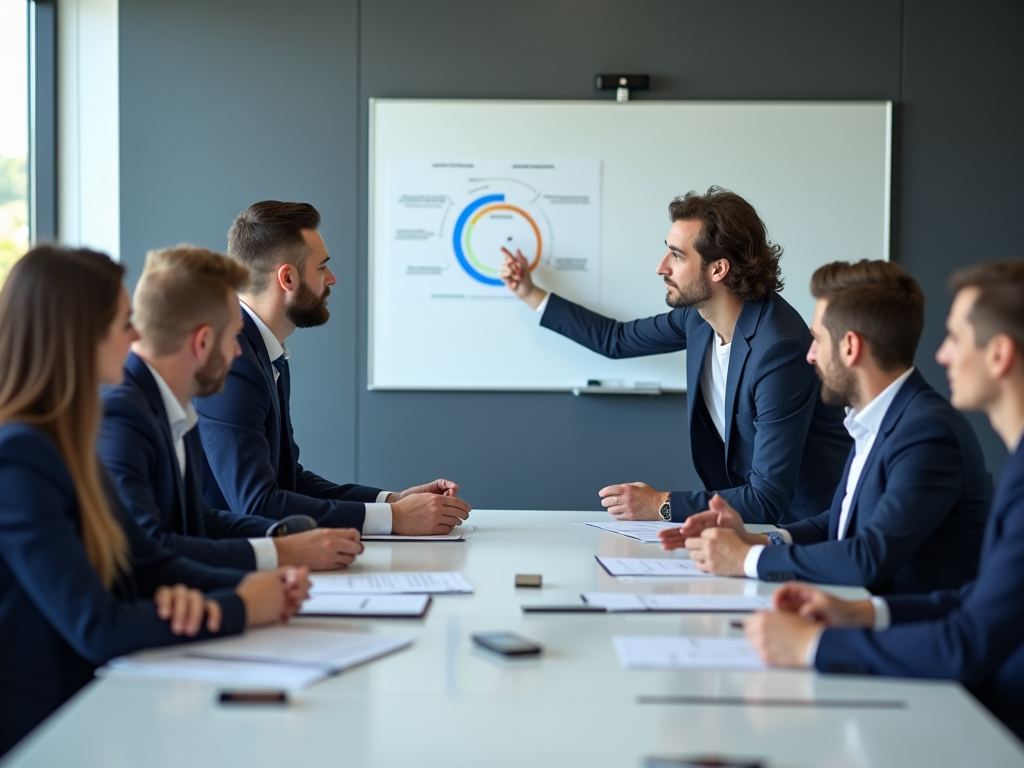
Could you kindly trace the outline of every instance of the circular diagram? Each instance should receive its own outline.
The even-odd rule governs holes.
[[[544,239],[535,219],[521,207],[507,202],[504,194],[490,194],[475,199],[466,206],[459,215],[453,231],[453,246],[458,263],[470,277],[486,285],[499,286],[503,284],[499,277],[502,259],[501,248],[506,247],[514,252],[516,242],[535,242],[534,254],[526,254],[531,271],[539,263],[544,245]]]

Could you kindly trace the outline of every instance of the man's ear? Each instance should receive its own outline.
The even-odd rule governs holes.
[[[297,290],[301,284],[301,280],[298,271],[295,266],[289,263],[283,263],[277,269],[275,273],[275,277],[279,286],[286,292],[291,292]]]
[[[1010,336],[1006,334],[996,334],[989,342],[986,348],[985,357],[990,374],[995,378],[1000,379],[1006,376],[1020,358],[1015,344]]]
[[[216,342],[215,334],[211,326],[205,325],[199,328],[192,334],[191,341],[191,347],[194,358],[197,360],[200,366],[204,365],[209,360]]]
[[[726,259],[719,259],[709,265],[710,269],[711,267],[710,279],[715,282],[720,282],[728,275],[731,268],[731,263]]]
[[[868,352],[866,344],[862,337],[854,331],[847,331],[840,340],[839,347],[839,355],[843,363],[847,368],[851,368],[858,364]]]

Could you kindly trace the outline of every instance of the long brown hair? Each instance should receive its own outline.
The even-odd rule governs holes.
[[[691,220],[701,222],[701,228],[692,245],[700,256],[703,265],[722,259],[729,260],[730,268],[724,282],[728,289],[746,301],[759,299],[769,292],[781,292],[784,287],[779,264],[783,249],[769,239],[766,227],[751,204],[735,193],[713,185],[705,195],[690,190],[685,196],[676,198],[668,205],[671,221]]]
[[[0,423],[19,422],[35,425],[52,439],[67,465],[76,490],[81,516],[81,532],[87,556],[106,587],[110,588],[119,573],[128,570],[127,547],[124,531],[113,515],[102,486],[96,444],[100,416],[98,348],[116,316],[124,269],[104,254],[42,245],[29,251],[12,268],[0,293]]]

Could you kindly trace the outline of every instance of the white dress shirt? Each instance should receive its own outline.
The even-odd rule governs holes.
[[[160,392],[167,416],[180,474],[184,481],[187,465],[184,437],[198,423],[198,416],[191,402],[182,405],[160,374],[146,361],[147,367],[152,375]],[[278,567],[278,556],[276,546],[271,538],[254,538],[248,540],[254,551],[257,570],[272,570]]]
[[[390,492],[383,489],[378,495],[375,503],[365,503],[365,514],[362,533],[369,535],[388,535],[392,533],[393,517],[392,506],[385,501]],[[290,352],[285,344],[279,341],[270,329],[254,311],[243,302],[240,302],[241,307],[253,320],[257,327],[266,346],[269,357],[272,362],[283,356],[285,360],[290,359]],[[280,375],[275,365],[271,367],[276,382]]]
[[[842,540],[845,536],[849,523],[850,507],[863,470],[869,456],[884,417],[900,389],[915,369],[911,367],[895,380],[859,412],[850,408],[843,424],[854,440],[854,454],[846,484],[838,527],[838,540]],[[749,550],[744,562],[744,573],[751,578],[758,578],[758,562],[765,545],[755,545]],[[880,609],[876,604],[876,623],[883,612],[888,626],[888,609],[886,604]],[[786,530],[780,532],[788,544],[793,542]]]

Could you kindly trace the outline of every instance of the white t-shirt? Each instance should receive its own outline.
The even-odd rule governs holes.
[[[731,342],[727,344],[720,343],[720,338],[714,334],[705,359],[701,375],[701,388],[705,404],[718,433],[725,442],[725,399],[728,371],[731,352]]]

